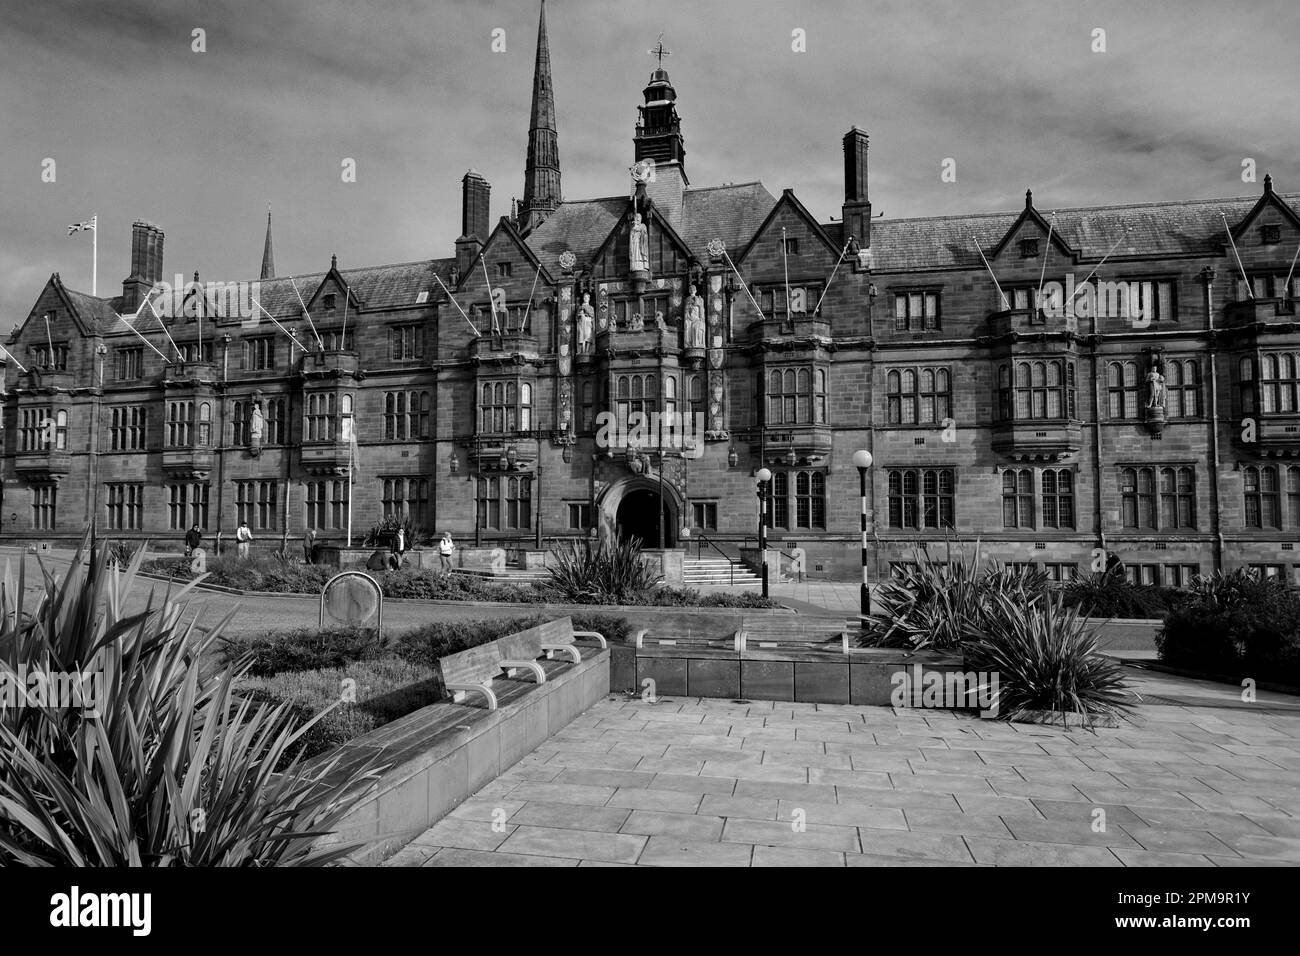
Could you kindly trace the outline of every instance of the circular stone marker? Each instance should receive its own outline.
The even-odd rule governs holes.
[[[339,574],[329,580],[323,588],[321,598],[321,611],[322,623],[326,612],[334,621],[347,625],[361,625],[375,617],[377,625],[382,601],[382,592],[378,583],[368,575],[358,571],[348,571]]]

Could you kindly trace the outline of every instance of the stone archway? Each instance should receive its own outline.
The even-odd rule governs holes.
[[[677,546],[681,519],[682,502],[677,491],[670,482],[663,482],[663,542],[660,541],[660,483],[657,476],[639,476],[620,479],[607,486],[598,497],[598,507],[602,532],[613,536],[614,540],[630,537],[640,538],[645,549],[672,548]]]

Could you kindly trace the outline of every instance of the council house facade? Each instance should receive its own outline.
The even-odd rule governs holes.
[[[852,453],[869,449],[869,541],[875,579],[914,557],[915,542],[978,541],[986,554],[1005,563],[1039,563],[1057,580],[1072,577],[1114,551],[1141,582],[1185,585],[1193,574],[1245,566],[1294,580],[1300,568],[1300,328],[1294,311],[1300,280],[1290,269],[1300,236],[1295,200],[1265,183],[1254,197],[1040,211],[1029,192],[1016,212],[916,219],[874,219],[868,188],[868,136],[856,128],[843,135],[844,201],[833,216],[815,216],[793,193],[754,183],[692,185],[676,91],[660,61],[641,94],[624,196],[564,198],[544,8],[537,43],[523,200],[493,223],[488,182],[472,170],[462,178],[462,230],[431,258],[378,267],[341,264],[293,280],[276,275],[269,217],[260,278],[213,293],[199,278],[162,300],[164,232],[137,220],[121,295],[95,298],[52,276],[4,345],[2,539],[72,543],[91,520],[114,539],[178,540],[193,523],[227,541],[246,519],[263,548],[314,529],[321,542],[355,541],[387,515],[508,555],[595,533],[637,536],[648,546],[736,555],[757,545],[757,469],[771,469],[765,507],[772,548],[804,548],[810,577],[854,578],[859,564],[859,479]]]

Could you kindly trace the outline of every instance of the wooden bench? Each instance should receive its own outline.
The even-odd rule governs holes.
[[[840,650],[847,645],[849,630],[839,621],[813,618],[796,618],[785,620],[764,618],[751,621],[744,621],[737,634],[737,649],[743,652],[752,649]]]
[[[650,637],[647,629],[642,629],[635,635],[635,647],[639,649],[658,646],[671,647],[682,647],[690,649],[709,649],[735,651],[740,649],[741,632],[737,631],[724,637],[712,637],[688,634],[671,638]]]
[[[564,653],[572,663],[581,663],[583,657],[576,638],[594,639],[602,650],[607,646],[605,638],[597,632],[573,632],[571,619],[566,617],[523,630],[442,658],[439,665],[445,688],[456,703],[464,702],[471,693],[484,697],[489,711],[499,707],[499,696],[491,684],[502,676],[512,678],[521,673],[530,674],[537,685],[546,682],[546,670],[540,660],[551,660],[558,653]]]

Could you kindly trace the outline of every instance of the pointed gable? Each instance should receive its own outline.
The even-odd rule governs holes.
[[[1271,175],[1265,175],[1264,189],[1260,198],[1241,219],[1234,224],[1229,220],[1233,241],[1240,241],[1254,225],[1269,225],[1276,224],[1279,218],[1293,229],[1300,232],[1300,218],[1291,207],[1276,194],[1273,188]],[[1270,211],[1277,215],[1271,217],[1267,215]],[[1273,222],[1263,222],[1269,219]]]
[[[677,274],[685,269],[693,257],[688,246],[665,216],[652,203],[643,219],[647,229],[650,271],[655,276]],[[597,278],[614,278],[628,274],[630,270],[629,249],[630,234],[633,222],[633,207],[631,199],[626,199],[624,210],[593,258],[592,273]]]
[[[1077,252],[1069,246],[1058,225],[1044,218],[1033,205],[1032,190],[1027,190],[1024,210],[988,254],[990,261],[995,260],[1010,248],[1012,255],[1020,257],[1019,244],[1026,239],[1039,240],[1040,254],[1045,251],[1046,242],[1050,238],[1051,245],[1060,255],[1077,262]]]
[[[783,260],[780,242],[783,227],[786,240],[795,240],[798,246],[798,269],[822,268],[823,259],[828,270],[840,257],[841,250],[791,190],[787,188],[738,255],[732,255],[737,267],[752,255],[757,260],[767,258],[760,250],[771,248],[775,263],[780,265]],[[766,266],[770,262],[764,261],[761,265]]]
[[[309,296],[304,283],[298,283],[298,292],[302,294],[309,313],[315,318],[340,314],[345,310],[355,312],[362,308],[363,304],[352,287],[337,267],[337,258],[332,256],[331,267]]]

